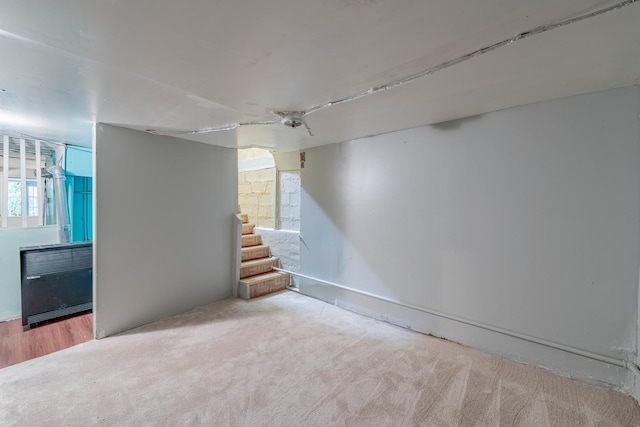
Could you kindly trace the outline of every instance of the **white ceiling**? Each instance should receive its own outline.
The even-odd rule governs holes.
[[[178,2],[174,0],[100,1],[72,0],[0,0],[0,53],[0,110],[30,117],[35,124],[4,127],[43,138],[62,139],[79,145],[91,145],[91,124],[96,121],[172,134],[251,122],[280,120],[275,111],[304,111],[415,75],[532,29],[604,9],[622,1],[572,0],[405,0],[401,2],[385,0],[254,0]],[[293,129],[280,125],[246,125],[234,130],[180,135],[184,138],[230,147],[255,145],[287,151],[470,116],[517,105],[638,83],[640,76],[640,2],[519,40],[399,86],[313,112],[304,118],[315,136],[310,136],[304,127]]]

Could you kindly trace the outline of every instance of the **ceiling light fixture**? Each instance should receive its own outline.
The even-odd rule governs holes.
[[[280,123],[288,127],[294,128],[301,126],[305,124],[304,119],[304,112],[295,111],[297,112],[276,112],[281,118]]]

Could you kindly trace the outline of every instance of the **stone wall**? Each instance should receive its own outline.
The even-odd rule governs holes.
[[[300,170],[296,171],[279,171],[279,178],[280,202],[279,209],[280,229],[300,231],[300,190],[301,186],[300,175]]]
[[[300,272],[300,233],[296,231],[267,229],[263,228],[256,228],[254,232],[262,236],[263,243],[270,246],[272,256],[278,257],[281,263],[281,267],[288,270],[296,272]],[[293,275],[292,280],[293,284],[296,288],[298,284],[298,278]]]
[[[248,215],[250,221],[260,227],[271,228],[275,228],[276,205],[275,207],[276,193],[276,168],[262,169],[239,172],[238,178],[239,203],[241,212]]]

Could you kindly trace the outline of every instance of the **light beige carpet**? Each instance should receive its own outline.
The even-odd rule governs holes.
[[[541,370],[376,321],[297,294],[286,292],[250,301],[236,299],[223,301],[131,331],[127,334],[85,344],[0,370],[0,426],[84,426],[88,425],[151,426],[205,425],[210,426],[317,426],[340,425],[380,426],[426,425],[441,426],[469,425],[488,426],[640,426],[640,410],[634,400],[617,392],[563,378]]]

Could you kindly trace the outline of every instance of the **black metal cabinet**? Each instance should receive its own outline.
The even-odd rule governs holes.
[[[92,242],[87,242],[21,248],[20,255],[21,266],[22,324],[25,326],[67,315],[85,311],[91,309],[93,292],[92,281]]]

